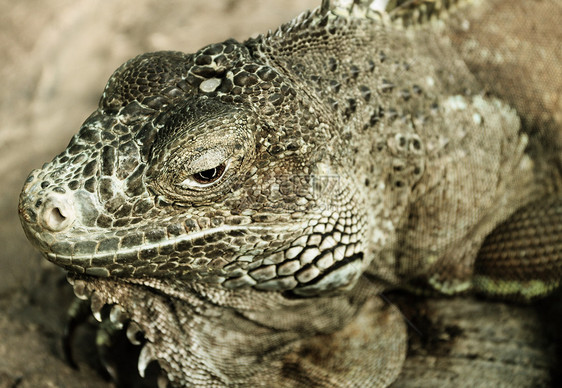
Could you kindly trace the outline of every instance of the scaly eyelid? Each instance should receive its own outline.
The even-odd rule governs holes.
[[[201,152],[200,155],[192,160],[187,167],[186,170],[192,174],[213,168],[223,163],[225,163],[229,156],[224,148],[219,149],[215,148]]]

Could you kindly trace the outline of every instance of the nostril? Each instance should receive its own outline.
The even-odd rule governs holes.
[[[71,201],[66,195],[54,193],[51,193],[49,197],[46,199],[40,212],[39,222],[44,227],[52,231],[61,231],[72,225],[75,219],[74,208]]]
[[[54,208],[50,210],[49,214],[45,214],[48,218],[48,223],[54,225],[63,223],[66,219],[66,217],[64,216],[59,208]]]

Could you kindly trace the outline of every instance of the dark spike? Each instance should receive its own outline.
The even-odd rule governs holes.
[[[321,6],[320,9],[320,13],[323,15],[327,14],[330,11],[331,7],[331,1],[329,0],[322,0]]]

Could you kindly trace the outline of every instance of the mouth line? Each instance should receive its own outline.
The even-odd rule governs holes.
[[[242,232],[250,232],[254,231],[258,232],[269,231],[273,230],[272,226],[250,226],[246,225],[242,226],[225,225],[218,227],[178,236],[161,241],[148,243],[131,247],[120,249],[97,252],[89,254],[65,254],[54,252],[45,252],[48,259],[55,262],[59,261],[76,262],[84,262],[89,261],[92,266],[92,260],[107,260],[107,262],[114,262],[118,257],[138,254],[139,252],[151,250],[157,250],[163,247],[168,247],[175,244],[182,243],[204,238],[218,233],[226,233],[239,231]],[[302,229],[305,225],[299,225],[291,224],[290,229]],[[287,225],[281,230],[288,231],[288,225]],[[278,223],[275,227],[279,227]]]

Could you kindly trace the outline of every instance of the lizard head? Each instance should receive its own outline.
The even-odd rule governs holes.
[[[311,110],[310,96],[298,94],[287,78],[246,45],[231,40],[209,46],[192,55],[175,52],[163,52],[140,55],[121,66],[109,80],[96,111],[86,120],[65,151],[28,177],[20,198],[19,212],[26,235],[48,259],[74,273],[103,277],[130,278],[163,278],[212,283],[225,289],[252,288],[308,295],[351,287],[362,270],[361,217],[351,205],[354,196],[331,166],[329,148],[333,144],[321,128],[328,125],[321,111]]]

